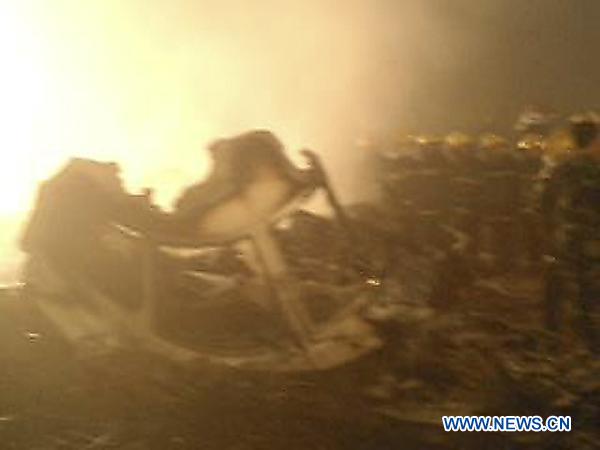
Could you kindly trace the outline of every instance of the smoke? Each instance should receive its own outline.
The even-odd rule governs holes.
[[[0,0],[0,17],[10,17],[0,36],[4,67],[12,67],[10,78],[0,74],[0,85],[10,100],[0,105],[4,128],[2,147],[10,149],[12,177],[2,191],[27,192],[19,202],[21,211],[31,204],[37,181],[48,176],[72,154],[119,161],[130,188],[156,187],[160,203],[166,207],[185,186],[202,178],[210,168],[203,149],[208,141],[254,128],[271,128],[291,150],[309,146],[321,154],[344,200],[357,199],[366,192],[365,155],[356,147],[356,140],[367,135],[392,135],[407,131],[444,133],[456,128],[477,132],[487,129],[507,131],[520,106],[533,102],[567,111],[600,105],[600,64],[594,56],[600,33],[594,21],[600,9],[598,1],[518,0],[312,0],[294,1],[260,0],[249,2],[238,0],[109,0],[87,1],[70,0],[9,2]]]
[[[600,37],[597,26],[583,23],[586,16],[592,16],[594,1],[579,0],[577,9],[560,0],[504,1],[482,0],[366,0],[244,1],[238,0],[91,1],[59,0],[51,2],[25,1],[21,11],[39,39],[48,73],[46,109],[38,114],[37,145],[35,158],[39,173],[46,173],[71,153],[114,159],[123,164],[131,186],[154,185],[166,206],[182,187],[202,177],[209,168],[202,149],[209,140],[257,127],[273,129],[292,150],[307,145],[322,153],[338,187],[347,198],[361,191],[363,155],[356,149],[355,140],[361,136],[417,131],[446,132],[453,128],[506,130],[521,105],[532,102],[570,107],[597,97],[598,64],[584,58]]]
[[[271,128],[292,150],[306,145],[322,153],[337,185],[347,199],[360,192],[362,157],[354,143],[360,136],[416,126],[426,115],[443,121],[445,112],[440,99],[448,83],[439,82],[460,72],[469,56],[479,52],[480,40],[472,37],[481,30],[465,28],[463,23],[481,19],[468,7],[484,3],[404,0],[383,2],[315,0],[288,2],[271,0],[251,2],[202,0],[81,2],[62,0],[54,2],[30,2],[22,10],[40,40],[48,75],[46,109],[38,112],[37,147],[30,150],[38,173],[48,173],[69,155],[74,154],[121,161],[131,186],[151,185],[157,188],[161,202],[166,206],[182,187],[202,177],[209,168],[202,149],[209,140],[254,128]]]
[[[18,3],[20,16],[37,42],[45,73],[44,107],[33,113],[37,138],[29,150],[37,173],[46,174],[68,155],[80,153],[95,157],[117,159],[124,165],[132,186],[155,184],[165,205],[182,186],[203,176],[209,168],[201,148],[211,139],[256,127],[271,128],[292,148],[310,146],[321,152],[346,193],[362,161],[353,141],[363,135],[418,131],[444,132],[454,128],[506,130],[521,105],[532,102],[569,110],[598,104],[600,64],[592,59],[600,32],[591,19],[600,7],[594,0],[571,2],[556,0],[451,0],[351,0],[259,1],[205,0],[124,1],[26,0]]]
[[[366,82],[373,57],[370,35],[374,30],[372,14],[367,2],[349,1],[342,7],[334,1],[282,2],[175,1],[152,2],[139,1],[61,2],[40,3],[28,13],[34,13],[39,37],[43,41],[46,66],[51,76],[47,106],[39,133],[45,137],[39,140],[52,150],[33,149],[42,155],[42,171],[55,166],[69,154],[78,154],[121,161],[132,186],[147,184],[157,187],[163,204],[167,204],[181,188],[203,176],[208,169],[203,148],[208,141],[254,128],[271,128],[292,150],[307,145],[325,154],[330,165],[340,163],[348,157],[333,159],[333,153],[352,143],[345,136],[360,134],[365,127]]]

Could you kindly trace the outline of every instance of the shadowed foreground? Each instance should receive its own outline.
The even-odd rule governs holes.
[[[390,325],[380,330],[387,344],[380,351],[346,367],[314,374],[280,374],[241,372],[212,366],[176,367],[144,355],[123,353],[80,362],[29,305],[6,292],[1,303],[0,439],[6,449],[238,449],[289,448],[293,449],[472,448],[592,448],[597,439],[593,425],[598,417],[598,364],[573,339],[556,344],[540,330],[537,309],[540,280],[528,273],[513,273],[501,279],[486,279],[461,293],[455,304],[432,319],[411,328]],[[442,414],[496,414],[572,415],[573,433],[445,434],[440,427]]]

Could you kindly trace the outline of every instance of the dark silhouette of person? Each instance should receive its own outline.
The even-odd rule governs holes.
[[[565,301],[565,292],[568,278],[574,280],[577,287],[577,305],[578,331],[594,350],[598,350],[599,337],[597,325],[594,321],[597,314],[600,286],[598,282],[600,270],[600,125],[595,116],[586,115],[572,119],[571,130],[577,149],[573,156],[557,166],[548,181],[542,200],[542,209],[552,241],[552,254],[554,258],[547,275],[545,297],[547,326],[552,330],[559,330],[563,322],[563,308]]]

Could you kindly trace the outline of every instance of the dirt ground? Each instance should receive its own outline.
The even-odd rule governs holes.
[[[593,449],[600,443],[597,426],[600,416],[600,365],[570,333],[558,340],[541,329],[540,278],[538,271],[522,271],[482,279],[462,289],[452,303],[437,309],[433,316],[418,322],[389,321],[379,329],[385,347],[351,364],[325,372],[290,374],[238,371],[218,366],[175,366],[149,356],[125,352],[81,361],[27,302],[5,291],[0,306],[0,448],[8,450],[99,449],[375,449]],[[522,415],[572,415],[573,433],[443,433],[440,416],[449,414]]]

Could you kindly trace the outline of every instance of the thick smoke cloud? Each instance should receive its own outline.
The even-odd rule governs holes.
[[[346,193],[361,161],[353,142],[360,135],[416,131],[444,132],[457,127],[474,131],[489,128],[506,131],[521,105],[534,102],[554,108],[571,110],[599,103],[599,65],[593,57],[600,30],[591,19],[600,8],[595,0],[502,0],[350,0],[343,2],[328,0],[286,1],[264,0],[255,2],[203,0],[74,2],[32,2],[40,39],[47,41],[45,53],[56,79],[51,103],[62,104],[45,142],[67,154],[87,149],[91,155],[99,153],[122,160],[134,185],[162,183],[165,203],[181,186],[206,172],[206,161],[200,149],[210,139],[254,127],[272,127],[292,148],[307,145],[322,152]]]
[[[595,20],[600,14],[600,2],[593,0],[309,0],[298,1],[166,0],[42,1],[0,2],[1,11],[10,10],[10,27],[1,31],[3,62],[18,48],[27,49],[18,56],[19,67],[29,73],[13,72],[2,87],[18,105],[7,102],[0,106],[1,116],[12,121],[3,134],[4,145],[13,154],[11,191],[30,193],[21,210],[30,204],[36,180],[46,177],[69,156],[76,154],[121,162],[130,187],[155,186],[162,204],[166,206],[183,187],[203,176],[209,168],[203,146],[214,138],[257,127],[273,129],[292,150],[308,145],[321,153],[344,200],[364,196],[364,159],[355,141],[365,135],[392,135],[404,132],[444,132],[458,128],[477,133],[485,129],[508,131],[520,107],[533,102],[562,112],[600,106],[600,63],[596,55],[600,32]]]

